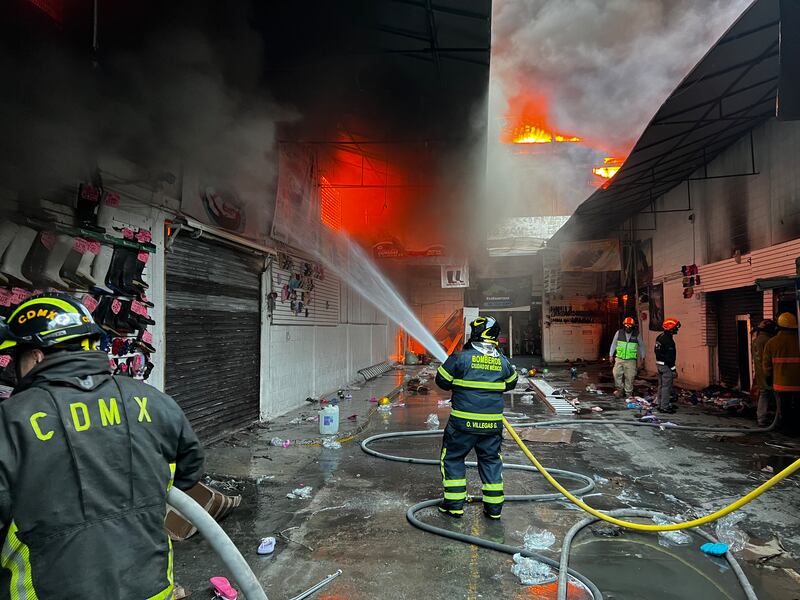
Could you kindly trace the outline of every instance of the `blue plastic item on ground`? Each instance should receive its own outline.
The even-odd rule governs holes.
[[[728,545],[721,543],[709,543],[711,542],[703,544],[699,549],[706,554],[713,556],[723,556],[727,553],[729,549]]]

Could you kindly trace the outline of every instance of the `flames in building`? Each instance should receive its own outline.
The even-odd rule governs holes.
[[[518,127],[513,130],[511,134],[511,143],[520,144],[536,144],[570,142],[580,142],[583,140],[576,136],[566,136],[550,132],[535,125],[526,124]]]
[[[515,154],[539,154],[539,150],[533,150],[533,146],[528,146],[532,150],[522,150],[523,145],[539,145],[544,151],[544,145],[571,144],[579,144],[598,154],[608,152],[608,148],[603,151],[603,142],[596,140],[588,140],[581,136],[559,131],[553,124],[549,114],[547,98],[541,94],[524,92],[509,99],[505,120],[505,127],[502,129],[500,139],[503,144],[516,145],[521,151],[514,151]],[[623,164],[624,158],[614,157],[605,157],[602,164],[591,168],[592,176],[585,175],[591,179],[590,184],[594,186],[607,186]],[[589,168],[590,164],[582,168]]]
[[[618,172],[624,161],[622,158],[610,157],[605,157],[603,166],[597,166],[592,169],[593,174],[606,180],[611,179]]]

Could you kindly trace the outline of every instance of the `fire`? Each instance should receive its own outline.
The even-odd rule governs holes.
[[[322,224],[334,231],[338,231],[342,229],[342,203],[338,190],[333,187],[325,176],[320,176],[320,217]]]
[[[612,157],[605,157],[603,166],[594,167],[592,170],[593,174],[607,180],[612,178],[618,172],[624,161],[624,159]]]
[[[505,143],[521,144],[575,143],[584,141],[580,137],[554,131],[549,125],[547,99],[541,95],[525,93],[516,96],[510,99],[506,119],[509,124],[502,133],[501,141]]]
[[[549,132],[534,125],[525,125],[519,127],[514,130],[511,136],[511,143],[520,144],[540,144],[558,142],[556,143],[567,142],[582,142],[581,138],[574,136],[566,136]]]

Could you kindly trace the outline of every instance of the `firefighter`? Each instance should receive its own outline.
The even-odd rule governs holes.
[[[659,411],[669,413],[675,413],[676,409],[672,402],[673,386],[676,375],[676,346],[673,338],[679,331],[681,324],[679,320],[672,318],[668,318],[663,321],[663,332],[657,337],[655,345],[655,355],[658,374],[658,387]]]
[[[638,329],[635,329],[635,322],[633,318],[627,316],[623,321],[623,328],[617,331],[612,341],[609,353],[609,357],[613,367],[612,371],[614,376],[617,391],[615,395],[624,397],[633,395],[634,380],[645,357],[644,345],[640,341]]]
[[[101,330],[85,307],[67,294],[54,293],[37,295],[19,304],[5,321],[0,319],[0,351],[12,353],[18,382],[11,396],[0,405],[0,534],[5,539],[0,560],[0,598],[39,599],[79,598],[128,599],[171,599],[173,594],[172,547],[164,528],[165,498],[171,484],[185,490],[196,484],[203,471],[203,451],[182,410],[172,398],[143,383],[124,376],[110,376],[107,354],[97,350]]]
[[[444,431],[440,463],[445,497],[438,509],[443,513],[458,518],[462,516],[467,493],[465,457],[474,447],[477,458],[479,474],[482,482],[483,513],[491,519],[500,519],[504,499],[501,450],[502,434],[503,393],[515,387],[518,376],[511,364],[497,349],[500,328],[495,319],[490,317],[479,317],[471,323],[471,336],[461,351],[453,354],[439,367],[436,377],[437,386],[445,390],[452,390],[452,408],[450,417]]]
[[[754,380],[759,392],[757,407],[757,419],[758,425],[763,427],[769,425],[770,421],[769,414],[775,405],[773,388],[767,383],[763,365],[763,354],[766,343],[777,333],[777,324],[771,319],[763,319],[755,329],[755,336],[752,342],[751,349],[753,361]]]
[[[788,312],[780,314],[777,320],[778,333],[765,344],[763,354],[763,366],[766,382],[771,384],[778,398],[778,411],[780,422],[783,428],[796,434],[800,428],[800,344],[798,340],[798,322],[796,316]]]

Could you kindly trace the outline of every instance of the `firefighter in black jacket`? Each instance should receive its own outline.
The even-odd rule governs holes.
[[[0,326],[0,351],[13,353],[19,383],[10,398],[0,404],[0,534],[5,539],[0,560],[0,598],[48,600],[90,598],[109,600],[171,599],[173,594],[172,547],[164,528],[165,498],[171,484],[185,490],[197,483],[203,472],[203,451],[182,410],[172,398],[137,380],[109,375],[108,355],[95,349],[101,332],[86,308],[66,294],[45,294],[23,301]]]
[[[655,355],[658,373],[658,395],[660,403],[659,408],[661,412],[673,413],[677,411],[672,403],[673,385],[676,374],[676,348],[673,336],[678,333],[682,323],[676,319],[668,317],[662,324],[664,331],[656,338],[655,349]]]
[[[461,352],[454,353],[439,367],[436,378],[437,385],[444,390],[452,390],[452,411],[444,432],[440,463],[445,497],[438,510],[451,516],[462,517],[467,491],[465,457],[474,447],[477,457],[479,474],[483,484],[482,489],[484,514],[491,519],[500,519],[504,499],[501,450],[502,434],[503,393],[516,387],[517,374],[506,358],[497,351],[500,327],[492,317],[479,317],[472,322],[470,339]]]

